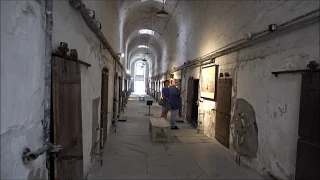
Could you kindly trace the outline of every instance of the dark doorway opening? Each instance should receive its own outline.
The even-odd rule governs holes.
[[[229,148],[229,141],[230,127],[230,123],[231,113],[230,115],[231,108],[231,104],[232,84],[232,79],[228,78],[224,79],[220,78],[218,81],[217,90],[217,98],[216,115],[215,136],[216,139],[222,144],[228,148]]]
[[[121,113],[122,103],[122,78],[123,77],[119,76],[118,81],[118,118],[120,114]]]
[[[102,150],[104,144],[107,139],[108,118],[108,96],[109,78],[108,69],[104,69],[102,72],[101,89],[101,113],[100,120],[101,128],[103,128],[102,134],[101,132],[100,134],[100,138],[101,142],[100,147]]]
[[[320,154],[320,133],[319,135],[320,127],[320,113],[319,109],[320,105],[320,73],[307,73],[302,75],[302,77],[300,103],[299,126],[298,133],[299,136],[297,148],[296,169],[296,180],[315,179],[320,179],[320,160],[319,162]]]
[[[112,120],[114,124],[117,116],[117,103],[118,101],[116,97],[117,97],[117,87],[118,83],[117,82],[117,73],[115,73],[114,78],[114,88],[113,103],[113,118]]]
[[[187,115],[186,113],[187,120],[192,126],[196,128],[198,125],[198,93],[199,83],[199,79],[193,79],[193,77],[189,77],[188,81],[187,96]]]

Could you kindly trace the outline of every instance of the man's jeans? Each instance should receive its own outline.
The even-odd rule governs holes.
[[[175,110],[171,110],[171,114],[170,123],[171,127],[175,127],[175,121],[177,116],[179,112],[179,109]]]

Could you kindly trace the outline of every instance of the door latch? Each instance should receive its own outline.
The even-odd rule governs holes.
[[[22,160],[24,164],[27,164],[28,162],[36,160],[38,157],[46,152],[52,154],[56,154],[60,152],[61,150],[61,146],[59,145],[54,145],[50,143],[48,143],[43,146],[36,151],[30,152],[32,151],[28,148],[25,148],[23,152],[22,153]]]
[[[101,113],[102,116],[105,116],[106,115],[106,111],[102,110]]]

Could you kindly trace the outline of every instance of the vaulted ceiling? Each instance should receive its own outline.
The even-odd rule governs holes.
[[[157,17],[156,15],[162,8],[163,3],[162,0],[124,0],[120,2],[120,44],[120,48],[126,55],[126,60],[127,68],[130,70],[131,62],[136,60],[145,58],[148,62],[150,66],[151,73],[161,68],[166,58],[164,55],[168,48],[167,45],[171,38],[166,35],[171,33],[163,33],[168,30],[168,23],[171,22],[170,30],[174,31],[174,27],[172,30],[172,23],[176,24],[174,15],[177,4],[179,1],[174,0],[170,1],[165,1],[164,10],[169,13],[169,16],[164,18],[162,17]],[[154,31],[154,34],[140,34],[138,31],[142,29],[149,29]],[[148,48],[144,48],[138,47],[145,44]],[[150,54],[146,55],[147,49]],[[175,34],[177,32],[171,32]]]

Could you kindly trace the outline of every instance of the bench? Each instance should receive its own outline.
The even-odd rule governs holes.
[[[152,117],[154,118],[150,118],[149,127],[149,131],[153,142],[157,141],[155,140],[161,141],[165,141],[169,142],[169,138],[170,128],[171,128],[169,124],[165,118],[156,118]],[[157,139],[156,136],[157,130],[164,131],[162,130],[167,129],[167,133],[166,134],[167,138],[165,139]]]
[[[143,96],[139,96],[139,101],[145,101],[145,97]]]

